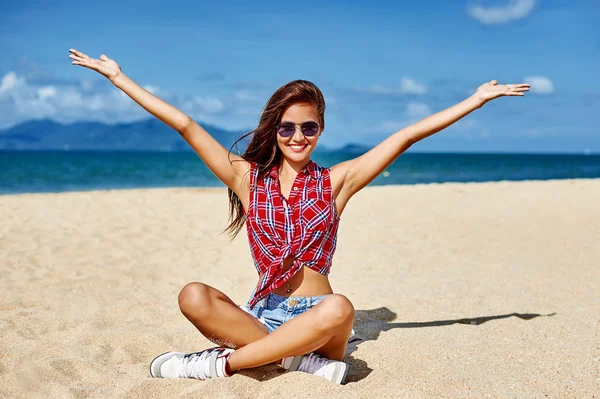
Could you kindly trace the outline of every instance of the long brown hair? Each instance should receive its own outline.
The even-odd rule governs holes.
[[[315,106],[319,115],[319,122],[322,131],[325,126],[324,118],[325,108],[325,103],[323,95],[319,88],[311,82],[304,80],[294,80],[276,90],[267,102],[264,108],[257,128],[241,137],[231,146],[230,151],[241,141],[251,136],[251,139],[244,153],[239,155],[246,161],[255,164],[259,171],[258,180],[263,179],[272,166],[279,163],[281,156],[281,152],[277,144],[277,136],[276,127],[286,109],[290,106],[297,103],[309,103]],[[245,218],[242,203],[238,197],[232,190],[228,188],[229,204],[229,223],[225,230],[233,241],[244,224]]]

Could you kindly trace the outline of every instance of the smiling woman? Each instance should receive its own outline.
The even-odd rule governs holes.
[[[313,163],[311,156],[325,127],[325,100],[317,86],[305,80],[295,80],[279,88],[266,103],[257,128],[242,138],[250,136],[251,140],[244,154],[238,155],[224,148],[189,116],[139,86],[126,76],[116,62],[103,54],[96,60],[72,48],[73,63],[99,72],[150,113],[180,133],[211,170],[229,189],[230,223],[226,229],[234,238],[245,223],[254,263],[259,275],[258,282],[247,303],[240,307],[221,291],[200,282],[190,282],[179,293],[179,307],[187,319],[206,337],[221,346],[193,353],[168,352],[155,358],[149,366],[153,377],[205,379],[228,376],[237,371],[275,362],[288,370],[298,370],[318,375],[336,383],[343,383],[348,371],[344,358],[348,340],[352,333],[354,310],[351,302],[344,295],[334,294],[327,277],[331,268],[340,217],[349,199],[374,179],[401,154],[413,144],[447,127],[491,100],[503,96],[524,96],[529,84],[499,85],[495,80],[482,84],[472,96],[457,104],[398,131],[371,150],[357,158],[326,168]]]
[[[315,107],[309,103],[304,104],[300,103],[290,106],[282,117],[282,122],[277,126],[278,140],[279,147],[282,152],[286,151],[286,147],[291,148],[293,152],[297,153],[302,152],[308,148],[311,152],[315,147],[318,140],[318,136],[321,132],[319,124],[315,120],[319,117],[316,115]],[[296,123],[295,120],[304,120],[304,122]],[[287,154],[289,159],[290,154]]]

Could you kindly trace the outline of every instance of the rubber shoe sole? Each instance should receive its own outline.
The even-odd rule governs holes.
[[[151,363],[150,364],[150,373],[152,377],[157,378],[163,378],[163,377],[161,373],[161,365],[172,356],[175,354],[180,354],[177,352],[173,352],[169,351],[162,354],[153,359]],[[183,356],[185,354],[181,353],[179,353]]]
[[[348,366],[345,362],[341,362],[337,361],[335,368],[331,378],[323,377],[327,380],[337,384],[344,384],[348,371]],[[300,356],[288,357],[284,358],[281,367],[289,371],[297,371],[302,361],[303,356],[301,354]]]
[[[344,384],[347,376],[348,371],[348,367],[346,363],[344,362],[337,362],[335,369],[335,370],[332,375],[331,379],[327,378],[324,378],[336,384]]]

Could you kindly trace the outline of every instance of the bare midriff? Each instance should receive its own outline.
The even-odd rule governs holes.
[[[272,291],[275,294],[285,296],[319,296],[333,293],[327,277],[305,266],[303,266],[296,274],[280,287]],[[293,263],[294,257],[290,256],[283,261],[283,272],[287,271]]]

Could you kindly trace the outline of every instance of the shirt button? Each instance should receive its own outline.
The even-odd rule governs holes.
[[[296,191],[298,190],[298,187],[294,187],[293,190]]]

